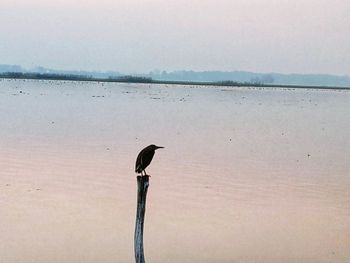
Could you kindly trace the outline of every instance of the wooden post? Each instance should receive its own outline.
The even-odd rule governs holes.
[[[134,245],[135,259],[136,263],[145,263],[144,255],[143,242],[143,230],[144,220],[146,205],[146,200],[147,192],[149,184],[149,176],[145,175],[146,176],[137,176],[138,193],[137,194],[137,204],[136,219],[134,239]]]

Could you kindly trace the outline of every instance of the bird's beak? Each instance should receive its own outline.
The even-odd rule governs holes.
[[[156,146],[156,149],[165,148],[161,146],[160,146]]]

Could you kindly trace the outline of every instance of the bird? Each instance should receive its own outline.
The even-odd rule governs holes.
[[[157,146],[153,144],[152,144],[142,149],[144,150],[141,150],[137,157],[135,167],[135,172],[139,174],[147,176],[145,168],[150,164],[153,158],[156,149],[165,148],[161,146]],[[142,173],[143,171],[144,173],[144,174]]]

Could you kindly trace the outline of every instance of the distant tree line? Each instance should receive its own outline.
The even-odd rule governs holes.
[[[215,85],[222,86],[239,86],[237,87],[244,86],[267,86],[263,83],[259,82],[240,82],[236,81],[226,80],[227,81],[222,81],[214,82]]]
[[[107,79],[120,82],[124,82],[141,83],[152,83],[153,81],[154,80],[150,77],[136,76],[129,75],[125,75],[127,76],[123,76],[113,77],[111,76]]]
[[[114,82],[133,83],[146,83],[163,84],[194,85],[226,86],[259,87],[274,87],[297,88],[311,88],[324,89],[335,88],[330,86],[317,86],[293,85],[287,84],[283,85],[279,84],[270,84],[275,81],[271,75],[267,75],[250,79],[250,81],[237,81],[233,80],[213,81],[197,81],[177,80],[173,80],[155,79],[151,77],[147,76],[135,76],[129,75],[121,76],[95,77],[90,75],[68,74],[48,73],[44,73],[12,72],[6,72],[4,73],[0,73],[0,78],[17,79],[31,79],[54,80],[88,81]],[[350,87],[335,87],[338,89],[344,89],[348,90]]]
[[[110,76],[107,78],[99,78],[87,75],[69,74],[45,73],[37,73],[9,72],[0,73],[0,78],[28,79],[58,80],[88,81],[100,81],[113,82],[136,83],[153,83],[182,84],[206,85],[229,86],[264,86],[267,82],[271,82],[274,80],[271,78],[267,79],[259,78],[252,79],[251,81],[242,82],[230,80],[211,82],[187,81],[173,81],[159,80],[155,80],[151,77],[139,76],[128,75],[122,76]]]
[[[7,72],[3,73],[0,73],[0,77],[3,78],[25,79],[40,79],[61,80],[90,80],[94,78],[91,76],[82,75],[66,74],[43,73],[32,73],[12,72]]]
[[[133,76],[129,75],[123,76],[111,76],[107,78],[98,78],[91,76],[86,75],[68,74],[45,73],[33,73],[13,72],[6,72],[4,73],[0,73],[0,78],[26,79],[34,79],[57,80],[64,80],[87,81],[104,81],[119,82],[142,83],[152,83],[153,81],[151,77]]]

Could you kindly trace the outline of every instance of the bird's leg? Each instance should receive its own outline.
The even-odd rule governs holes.
[[[145,175],[145,176],[152,177],[149,175],[147,175],[145,170],[144,169]]]

